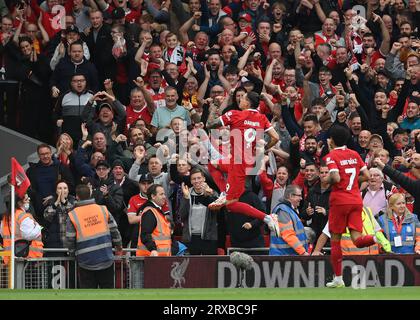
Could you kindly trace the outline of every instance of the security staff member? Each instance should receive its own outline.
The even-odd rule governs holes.
[[[136,252],[136,256],[171,256],[171,244],[172,246],[171,236],[172,230],[169,218],[169,214],[164,213],[162,209],[166,202],[166,198],[164,188],[160,185],[154,184],[147,190],[148,201],[145,205],[141,218],[138,243],[138,249]]]
[[[26,193],[22,199],[16,197],[15,203],[16,207],[15,214],[15,243],[19,243],[20,241],[25,240],[29,242],[28,252],[26,256],[19,252],[20,246],[15,246],[15,256],[30,258],[39,258],[43,257],[43,245],[41,231],[41,227],[31,214],[30,209],[30,199]],[[7,203],[8,208],[1,222],[0,233],[3,239],[3,247],[5,251],[11,251],[11,217],[10,213],[11,209],[10,200]],[[5,264],[8,264],[10,260],[10,256],[4,256],[3,260]],[[22,248],[26,246],[23,243]],[[26,251],[23,248],[22,251]]]
[[[270,246],[269,255],[309,255],[308,250],[308,240],[306,236],[304,226],[299,217],[297,212],[300,202],[302,199],[302,189],[296,185],[288,185],[285,190],[284,195],[284,201],[276,206],[273,211],[278,217],[278,222],[280,229],[280,237],[276,237],[273,232],[271,232],[270,241]]]
[[[66,244],[69,249],[70,254],[75,254],[79,267],[80,288],[114,288],[114,259],[112,249],[113,244],[116,248],[116,255],[122,255],[122,240],[114,219],[105,206],[100,206],[95,204],[95,200],[91,198],[91,189],[86,185],[79,185],[76,189],[76,198],[78,201],[74,209],[69,212],[69,217],[66,228]]]

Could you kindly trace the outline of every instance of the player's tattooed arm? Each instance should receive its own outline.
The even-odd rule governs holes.
[[[209,116],[207,120],[207,124],[206,125],[207,129],[211,129],[216,128],[223,126],[223,124],[219,117],[217,110],[214,105],[211,105],[210,108]]]
[[[369,180],[370,178],[370,174],[368,169],[366,168],[368,167],[364,167],[361,171],[359,177],[359,181],[360,185],[361,183]]]
[[[331,185],[335,184],[340,182],[341,179],[338,171],[333,171],[329,173],[328,179],[328,183]]]
[[[211,119],[209,118],[207,122],[207,126],[206,124],[207,129],[211,129],[219,127],[223,125],[220,119],[221,118]]]
[[[279,136],[277,132],[276,132],[274,128],[272,128],[266,132],[269,136],[270,138],[270,142],[268,143],[267,144],[265,148],[267,150],[271,149],[272,147],[276,145],[276,144],[279,140]]]

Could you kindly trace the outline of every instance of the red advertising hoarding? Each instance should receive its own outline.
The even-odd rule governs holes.
[[[232,288],[239,285],[240,271],[229,260],[227,256],[186,256],[182,257],[162,257],[144,258],[144,288]],[[254,261],[252,269],[246,272],[242,286],[250,287],[324,287],[326,282],[330,280],[333,274],[329,257],[269,256],[254,256]],[[379,255],[377,256],[358,256],[346,257],[343,261],[343,274],[344,280],[348,286],[353,285],[357,286],[361,281],[370,287],[411,286],[420,286],[420,255]]]

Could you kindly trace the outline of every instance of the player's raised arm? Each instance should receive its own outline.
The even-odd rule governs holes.
[[[208,120],[206,125],[207,129],[211,129],[219,127],[223,125],[220,119],[221,118],[218,118],[214,119],[210,119]]]
[[[207,129],[211,129],[219,127],[224,125],[222,119],[221,121],[219,109],[213,102],[211,104],[210,102],[209,116],[206,125]]]
[[[270,127],[266,132],[270,138],[270,142],[266,144],[266,150],[268,150],[272,148],[279,140],[279,136],[278,134],[273,127]]]
[[[360,172],[359,179],[359,184],[363,182],[368,181],[370,179],[370,175],[369,171],[365,165],[361,170]]]

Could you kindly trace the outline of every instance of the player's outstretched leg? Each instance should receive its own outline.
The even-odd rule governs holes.
[[[270,230],[274,232],[277,237],[281,236],[280,235],[280,231],[277,218],[277,215],[274,214],[268,215],[246,203],[237,201],[228,201],[228,204],[226,205],[227,209],[233,212],[246,215],[263,221],[265,222]]]
[[[386,240],[385,236],[380,232],[375,232],[375,236],[369,235],[363,235],[359,233],[352,230],[352,237],[354,245],[359,248],[368,247],[373,245],[376,243],[380,244],[384,250],[384,251],[388,253],[392,253],[391,246],[390,242]],[[355,233],[353,236],[353,232]]]

